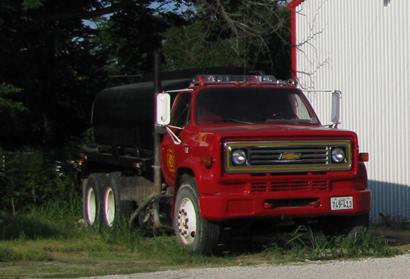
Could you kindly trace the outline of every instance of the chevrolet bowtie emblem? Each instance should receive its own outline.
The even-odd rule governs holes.
[[[293,153],[285,152],[280,154],[278,159],[281,160],[296,160],[300,159],[301,155],[300,153]]]

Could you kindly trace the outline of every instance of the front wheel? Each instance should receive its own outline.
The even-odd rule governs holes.
[[[201,254],[210,254],[216,246],[218,242],[220,233],[220,224],[202,219],[200,213],[198,198],[195,181],[191,176],[183,176],[177,194],[174,215],[174,224],[173,224],[178,243],[184,248],[190,251]]]
[[[362,214],[364,215],[359,215],[352,218],[348,221],[350,225],[349,229],[350,229],[347,235],[351,238],[356,238],[360,235],[367,232],[369,225],[369,214]]]
[[[341,216],[329,217],[324,220],[323,224],[323,230],[325,234],[330,235],[346,235],[349,237],[354,237],[354,239],[358,235],[367,231],[369,224],[369,214],[361,214],[363,215],[347,216]]]

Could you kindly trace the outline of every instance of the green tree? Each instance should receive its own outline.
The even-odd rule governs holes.
[[[0,84],[0,113],[13,113],[22,111],[25,109],[23,104],[21,102],[17,101],[14,100],[15,97],[21,90],[17,88],[14,86],[3,83],[4,84]]]
[[[105,58],[99,53],[96,45],[90,39],[96,31],[83,24],[82,15],[87,16],[87,11],[101,7],[101,1],[93,0],[68,1],[58,0],[27,0],[23,1],[5,0],[0,2],[0,42],[2,46],[0,50],[0,83],[11,84],[21,89],[17,101],[21,102],[27,109],[10,119],[6,133],[1,133],[0,142],[3,146],[16,147],[23,144],[38,145],[57,145],[74,135],[79,135],[87,123],[89,107],[95,93],[104,86],[105,75],[103,69]]]
[[[290,74],[290,61],[289,24],[288,11],[285,5],[286,1],[274,0],[261,0],[257,1],[243,0],[236,1],[228,0],[218,0],[208,1],[196,0],[195,5],[195,13],[191,16],[191,26],[175,27],[165,33],[167,40],[164,49],[168,67],[172,68],[185,67],[186,64],[207,66],[216,64],[220,66],[238,65],[246,70],[262,70],[282,78],[288,78]]]
[[[232,51],[233,39],[226,39],[214,41],[209,40],[208,38],[210,34],[207,31],[208,24],[201,20],[195,20],[192,24],[179,27],[172,27],[165,32],[164,35],[165,41],[163,51],[165,59],[165,68],[168,70],[176,70],[181,69],[232,66],[239,67],[244,66],[242,57],[238,54]]]
[[[108,65],[107,69],[111,76],[120,75],[136,75],[152,71],[153,65],[153,51],[161,48],[163,39],[162,33],[171,27],[185,25],[186,21],[182,15],[178,12],[183,1],[147,1],[121,0],[121,8],[113,14],[107,20],[100,22],[98,42],[102,48],[109,56]]]

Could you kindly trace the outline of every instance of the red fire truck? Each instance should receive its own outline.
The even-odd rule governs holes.
[[[322,125],[306,97],[293,81],[280,81],[271,76],[254,75],[200,74],[194,76],[170,78],[162,82],[162,91],[155,95],[153,82],[145,82],[106,89],[98,94],[93,105],[92,118],[95,142],[84,147],[83,187],[84,209],[84,218],[89,226],[115,227],[123,215],[131,225],[138,225],[144,228],[164,228],[173,229],[179,244],[189,250],[203,254],[211,253],[218,243],[223,227],[233,220],[319,220],[327,230],[348,233],[353,230],[367,226],[370,206],[370,193],[367,189],[367,177],[364,162],[368,160],[368,153],[360,153],[357,136],[353,131],[338,130],[340,92],[333,92],[332,124],[327,126]]]

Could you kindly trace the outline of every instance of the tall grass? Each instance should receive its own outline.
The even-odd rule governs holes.
[[[8,214],[15,215],[32,211],[33,208],[44,207],[44,204],[54,204],[60,201],[76,203],[81,192],[81,188],[77,179],[79,171],[77,162],[74,157],[78,152],[75,147],[69,146],[60,150],[43,150],[31,148],[23,148],[20,150],[10,151],[6,151],[0,148],[0,214]]]
[[[110,250],[133,255],[146,259],[150,259],[169,264],[195,264],[215,262],[212,258],[198,256],[184,250],[177,245],[174,236],[162,234],[151,237],[146,237],[140,232],[134,228],[130,228],[125,221],[113,230],[103,229],[97,231],[87,228],[81,220],[81,203],[77,202],[55,202],[39,207],[32,208],[29,212],[15,216],[4,216],[0,217],[0,247],[0,261],[10,261],[30,259],[45,260],[49,252],[76,251],[83,254],[98,253],[102,256]],[[263,244],[259,250],[264,258],[274,258],[286,260],[316,260],[342,258],[365,257],[370,256],[375,257],[396,255],[398,251],[369,233],[360,233],[354,237],[338,236],[329,238],[309,227],[299,226],[294,232],[288,235],[286,241],[272,241],[268,244]],[[30,256],[23,254],[30,250],[30,241],[44,245],[48,242],[56,244],[49,247],[47,245],[42,248],[42,253],[36,253]],[[222,253],[219,252],[218,261],[224,261],[226,257],[222,247]],[[235,253],[228,253],[228,255],[235,255]],[[240,241],[236,245],[241,246]]]
[[[264,251],[265,255],[274,255],[283,257],[285,261],[288,260],[294,261],[313,260],[326,260],[342,258],[379,257],[386,257],[400,254],[399,250],[388,245],[383,239],[379,239],[368,232],[361,232],[353,236],[342,235],[327,237],[319,231],[314,231],[311,227],[299,226],[290,236],[289,240],[282,245],[273,245],[269,247]]]
[[[251,251],[240,249],[236,251],[225,251],[222,245],[221,251],[212,257],[207,257],[193,254],[180,248],[172,235],[161,234],[147,237],[134,228],[129,228],[126,221],[112,230],[95,230],[85,227],[81,219],[81,202],[60,202],[56,201],[39,207],[34,207],[25,213],[21,213],[14,216],[0,216],[0,268],[11,270],[6,273],[0,274],[0,278],[21,277],[68,277],[149,271],[181,267],[238,265],[246,265],[258,263],[278,263],[309,260],[324,260],[341,258],[376,257],[397,255],[398,251],[370,234],[361,234],[354,238],[340,237],[327,238],[307,227],[300,226],[284,240],[280,241],[273,240],[259,246]],[[239,241],[234,246],[240,246],[244,243]],[[40,267],[44,266],[49,271],[45,272]],[[52,268],[47,264],[53,262]],[[28,264],[33,261],[37,264]]]
[[[78,202],[53,202],[42,206],[30,208],[27,212],[17,214],[16,216],[3,214],[0,218],[0,240],[5,240],[28,239],[34,240],[39,239],[47,239],[51,238],[55,239],[62,238],[72,238],[83,232],[80,227],[81,227],[79,211],[80,206]]]
[[[55,260],[57,255],[78,255],[78,258],[87,259],[112,259],[121,258],[150,260],[163,265],[193,265],[222,262],[216,258],[198,256],[181,249],[177,244],[173,236],[162,234],[150,237],[144,237],[142,233],[134,228],[130,228],[125,221],[114,229],[104,229],[96,230],[85,227],[81,219],[81,205],[61,202],[55,202],[40,207],[32,208],[28,213],[15,216],[3,216],[0,221],[0,262],[29,261],[46,261]]]

